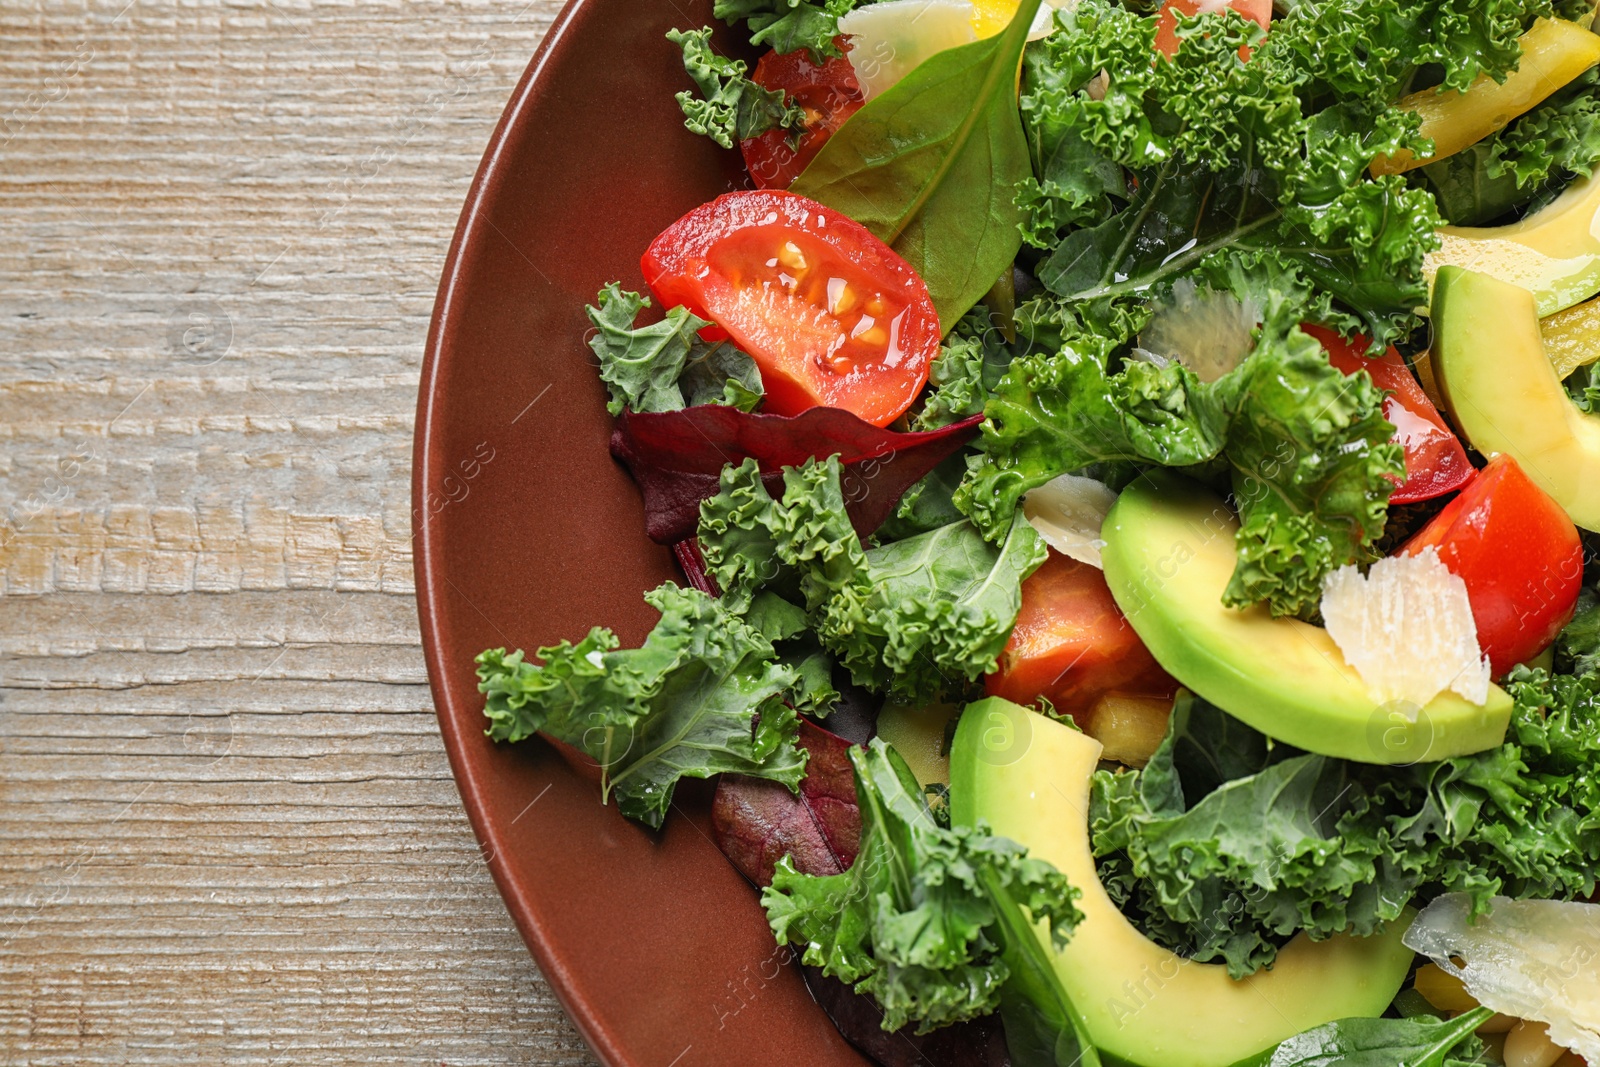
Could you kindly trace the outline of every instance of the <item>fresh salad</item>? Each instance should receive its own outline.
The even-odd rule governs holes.
[[[590,343],[617,419],[610,448],[640,485],[648,535],[673,549],[686,578],[644,594],[661,619],[637,649],[602,628],[529,655],[490,649],[477,659],[491,738],[513,743],[538,733],[600,770],[602,798],[651,828],[667,819],[680,778],[718,778],[712,812],[719,841],[846,1037],[883,1063],[1110,1067],[1600,1065],[1600,564],[1600,49],[1593,0],[714,0],[722,27],[679,28],[686,129],[744,157],[750,183],[689,212],[641,252],[648,296],[611,283],[589,309]]]

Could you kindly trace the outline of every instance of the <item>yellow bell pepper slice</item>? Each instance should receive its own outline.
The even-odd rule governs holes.
[[[1600,297],[1559,312],[1542,320],[1540,326],[1546,352],[1560,379],[1564,380],[1579,368],[1600,360]]]
[[[1402,173],[1455,154],[1496,133],[1517,117],[1539,104],[1600,61],[1600,36],[1574,23],[1561,20],[1540,19],[1521,37],[1522,53],[1520,66],[1500,84],[1484,74],[1466,91],[1427,89],[1402,99],[1397,106],[1421,114],[1423,135],[1435,143],[1433,155],[1419,158],[1408,152],[1376,158],[1369,168],[1374,177]]]

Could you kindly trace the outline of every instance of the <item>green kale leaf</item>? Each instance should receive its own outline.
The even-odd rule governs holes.
[[[637,293],[622,290],[618,283],[609,283],[598,295],[598,305],[586,308],[594,328],[589,344],[599,363],[599,375],[611,395],[607,408],[614,416],[626,408],[639,412],[664,412],[707,403],[727,405],[752,412],[764,397],[761,375],[752,358],[728,342],[705,343],[697,339],[698,331],[712,324],[680,306],[671,308],[660,321],[639,328],[634,325],[640,311],[651,306],[650,300]]]
[[[1504,130],[1458,154],[1419,169],[1417,173],[1439,202],[1441,214],[1454,225],[1476,225],[1487,223],[1522,205],[1538,206],[1574,176],[1591,177],[1600,158],[1600,70],[1591,70]]]
[[[1391,441],[1395,429],[1382,414],[1383,394],[1365,373],[1349,376],[1331,366],[1321,345],[1298,329],[1276,336],[1263,336],[1251,358],[1220,384],[1234,413],[1225,449],[1242,526],[1237,537],[1239,561],[1223,599],[1228,606],[1242,607],[1265,601],[1275,615],[1309,616],[1319,605],[1324,577],[1342,565],[1376,559],[1374,545],[1385,529],[1390,494],[1405,474],[1403,448]]]
[[[757,461],[751,457],[738,466],[724,466],[718,493],[702,503],[699,542],[709,572],[733,610],[742,610],[759,590],[772,586],[799,594],[813,612],[828,596],[861,579],[867,565],[864,550],[847,514],[841,485],[842,469],[837,455],[823,462],[812,460],[800,467],[783,468],[784,490],[781,501],[773,498],[763,482]]]
[[[1001,543],[991,545],[975,527],[964,521],[867,551],[865,572],[823,603],[815,621],[818,635],[859,685],[883,691],[909,703],[931,700],[955,683],[975,681],[994,670],[1021,607],[1020,583],[1046,560],[1047,547],[1018,511]]]
[[[724,148],[733,148],[738,142],[761,135],[775,128],[793,129],[805,125],[805,114],[800,107],[788,104],[783,90],[767,90],[745,76],[747,65],[742,61],[717,55],[710,46],[711,28],[693,31],[668,31],[667,38],[682,49],[685,69],[699,91],[699,97],[686,90],[675,95],[685,116],[685,125],[692,132],[707,136]]]
[[[1179,363],[1126,362],[1116,374],[1107,371],[1109,342],[1084,338],[1053,356],[1029,356],[1015,361],[988,403],[980,446],[989,462],[976,464],[954,499],[990,537],[1001,533],[1024,494],[1059,475],[1096,464],[1132,463],[1170,467],[1192,467],[1226,459],[1241,520],[1239,565],[1226,597],[1231,606],[1266,601],[1275,613],[1302,615],[1316,608],[1324,575],[1345,564],[1369,559],[1384,526],[1394,477],[1403,477],[1403,455],[1382,412],[1382,394],[1366,375],[1346,376],[1331,366],[1320,345],[1273,309],[1252,353],[1238,368],[1209,384]]]
[[[1573,900],[1592,894],[1600,864],[1600,786],[1590,772],[1600,754],[1600,674],[1564,675],[1518,667],[1505,684],[1516,702],[1505,744],[1484,753],[1406,768],[1378,767],[1301,754],[1259,739],[1239,745],[1254,732],[1237,722],[1227,724],[1228,749],[1251,754],[1218,771],[1182,754],[1198,739],[1218,736],[1223,714],[1196,698],[1180,702],[1167,738],[1145,771],[1100,772],[1093,785],[1091,826],[1106,888],[1151,937],[1200,961],[1221,960],[1236,977],[1270,964],[1283,941],[1302,929],[1318,940],[1347,930],[1365,936],[1400,918],[1407,904],[1448,892],[1465,892],[1482,911],[1495,895]]]
[[[746,21],[753,45],[769,47],[783,55],[805,48],[818,64],[841,54],[834,40],[838,33],[838,19],[856,6],[855,0],[720,0],[715,0],[713,15],[731,24],[739,20]]]
[[[1003,987],[1029,954],[1042,955],[1032,923],[1047,922],[1057,943],[1064,943],[1081,917],[1073,902],[1079,894],[1052,865],[1030,858],[1016,842],[989,835],[984,828],[942,828],[930,812],[920,787],[901,757],[879,739],[850,752],[862,822],[859,854],[849,871],[826,877],[799,874],[786,856],[761,898],[779,943],[804,945],[802,960],[874,997],[883,1009],[885,1031],[915,1023],[919,1033],[990,1013],[1001,1006]]]
[[[478,656],[479,690],[486,694],[487,735],[498,741],[518,741],[540,732],[585,752],[602,766],[604,797],[615,795],[621,813],[657,829],[663,823],[678,779],[730,772],[774,780],[795,791],[805,770],[805,754],[797,747],[798,719],[784,699],[800,681],[795,670],[778,662],[771,642],[714,598],[668,583],[645,596],[663,615],[641,647],[621,650],[612,632],[598,627],[576,645],[566,641],[537,651],[543,665],[528,663],[521,651],[489,650]]]
[[[1230,272],[1230,265],[1253,264],[1252,275],[1288,275],[1286,291],[1313,291],[1361,316],[1366,332],[1385,341],[1397,338],[1417,325],[1416,309],[1428,302],[1423,260],[1437,244],[1438,213],[1432,197],[1397,177],[1368,182],[1363,175],[1373,156],[1420,146],[1415,116],[1389,107],[1389,99],[1306,100],[1304,57],[1278,40],[1307,32],[1302,8],[1275,23],[1265,42],[1254,23],[1230,13],[1182,21],[1183,46],[1172,60],[1151,64],[1154,21],[1105,0],[1086,0],[1056,15],[1064,29],[1029,48],[1020,105],[1036,174],[1020,193],[1028,242],[1047,251],[1035,271],[1046,288],[1072,302],[1160,293],[1181,278]],[[1238,57],[1243,48],[1256,49],[1248,63]],[[1300,317],[1325,319],[1306,306]]]
[[[785,469],[782,499],[772,497],[753,459],[724,469],[718,494],[702,504],[699,540],[708,568],[732,610],[743,610],[764,589],[805,604],[815,637],[850,671],[855,682],[911,701],[932,699],[952,685],[975,681],[993,669],[1020,609],[1020,583],[1045,560],[1046,547],[1019,513],[996,546],[965,520],[864,551],[845,510],[838,457]]]

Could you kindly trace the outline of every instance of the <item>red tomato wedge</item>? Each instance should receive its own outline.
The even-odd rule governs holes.
[[[1578,531],[1563,508],[1536,486],[1509,455],[1497,455],[1463,492],[1399,550],[1401,555],[1413,555],[1432,545],[1446,566],[1465,581],[1482,648],[1496,677],[1543,652],[1572,618],[1582,585],[1583,553]]]
[[[1404,504],[1428,500],[1458,490],[1471,481],[1476,474],[1459,439],[1453,434],[1394,346],[1380,359],[1367,359],[1368,339],[1359,337],[1347,341],[1331,329],[1305,324],[1302,328],[1323,345],[1333,366],[1349,376],[1366,369],[1377,386],[1387,394],[1383,410],[1386,419],[1396,427],[1394,440],[1404,445],[1407,476],[1391,496],[1391,503]]]
[[[663,307],[682,306],[717,325],[758,364],[766,391],[765,412],[792,416],[818,405],[841,408],[876,426],[886,426],[906,410],[920,393],[942,339],[939,318],[924,283],[907,262],[860,224],[812,200],[785,191],[735,191],[690,212],[660,234],[641,260],[644,277]]]
[[[1157,33],[1155,44],[1156,50],[1170,58],[1175,55],[1181,43],[1177,33],[1177,17],[1221,12],[1230,9],[1257,22],[1264,29],[1270,28],[1272,13],[1271,0],[1165,0],[1158,14]],[[1240,50],[1241,59],[1249,59],[1250,49],[1243,46]]]
[[[1113,692],[1171,698],[1178,684],[1161,669],[1120,611],[1100,570],[1052,550],[1046,562],[1021,585],[1022,600],[1017,622],[995,672],[986,679],[986,693],[1027,705],[1043,695],[1060,713],[1085,716],[1102,696]]]
[[[751,79],[764,88],[783,91],[789,101],[803,109],[807,119],[796,143],[791,141],[791,131],[776,128],[760,136],[742,141],[740,146],[749,173],[759,188],[788,188],[831,137],[865,102],[851,61],[842,55],[817,66],[806,49],[784,54],[770,51],[759,60]],[[834,41],[842,51],[848,51],[848,42],[842,36]]]

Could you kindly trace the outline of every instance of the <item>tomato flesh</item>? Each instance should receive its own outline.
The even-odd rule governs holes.
[[[1401,555],[1413,555],[1430,546],[1436,548],[1444,565],[1465,581],[1482,649],[1496,677],[1543,652],[1572,618],[1582,585],[1583,553],[1578,531],[1562,507],[1535,485],[1509,455],[1497,455],[1463,492],[1399,550]]]
[[[775,129],[741,142],[741,151],[751,177],[760,188],[788,188],[832,136],[865,102],[854,69],[846,55],[837,56],[818,66],[805,49],[785,54],[770,51],[760,59],[750,78],[765,89],[784,91],[789,102],[805,110],[806,122],[795,141],[791,130]],[[848,51],[848,40],[836,37],[835,44],[843,51]]]
[[[818,405],[842,408],[875,425],[883,427],[903,413],[920,393],[942,339],[938,316],[924,283],[905,260],[858,223],[816,202],[789,192],[769,190],[729,193],[689,213],[662,233],[646,252],[641,263],[645,279],[663,307],[682,306],[717,325],[758,364],[766,394],[766,412],[791,416]]]
[[[1166,0],[1159,11],[1155,44],[1157,51],[1170,58],[1175,55],[1181,43],[1177,33],[1178,15],[1190,16],[1219,12],[1230,9],[1257,22],[1264,29],[1269,28],[1272,14],[1271,0]],[[1250,55],[1249,47],[1240,47],[1240,59],[1248,59]]]
[[[1333,366],[1348,376],[1366,370],[1376,385],[1386,393],[1383,408],[1384,417],[1397,428],[1393,439],[1404,446],[1406,476],[1391,495],[1391,503],[1404,504],[1429,500],[1464,487],[1476,474],[1459,439],[1453,434],[1398,352],[1392,345],[1383,357],[1371,360],[1364,355],[1370,345],[1366,338],[1343,339],[1333,330],[1306,324],[1302,328],[1323,345]]]
[[[1178,684],[1160,668],[1118,608],[1100,569],[1051,550],[1047,562],[1022,583],[1020,614],[996,671],[986,679],[986,692],[1026,705],[1043,696],[1060,712],[1072,715],[1083,723],[1100,698],[1111,693],[1170,698]]]

